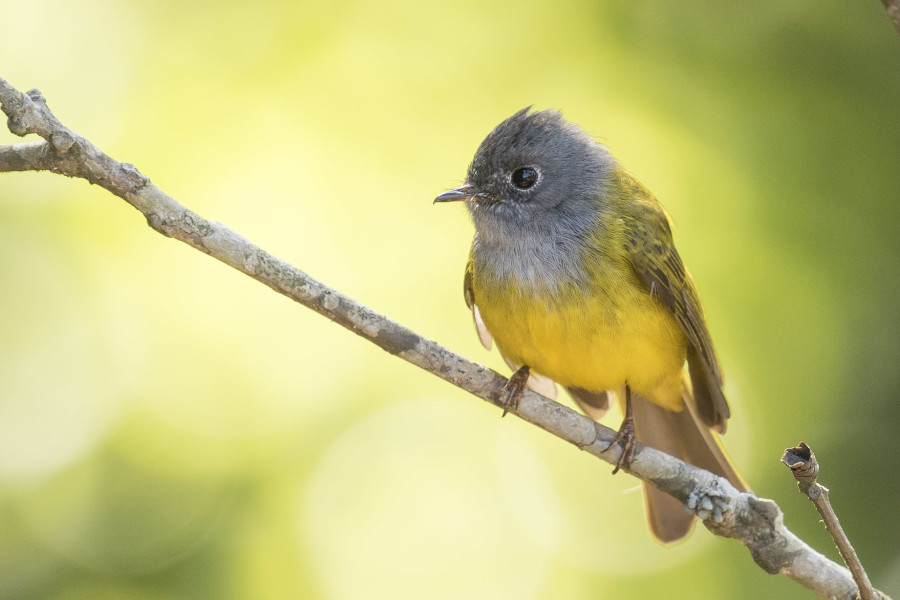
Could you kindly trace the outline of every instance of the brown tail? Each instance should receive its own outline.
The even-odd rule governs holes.
[[[691,397],[685,397],[686,408],[679,412],[667,410],[637,395],[632,395],[637,441],[728,479],[739,490],[745,491],[749,488],[739,475],[721,445],[717,434],[704,425],[696,413]],[[669,544],[684,538],[694,526],[694,516],[684,510],[682,503],[648,483],[643,484],[648,523],[653,536],[663,544]]]

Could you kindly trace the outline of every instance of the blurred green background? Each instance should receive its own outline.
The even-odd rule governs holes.
[[[527,2],[363,3],[1,0],[0,75],[21,89],[40,88],[61,120],[119,160],[129,161],[189,208],[227,225],[312,275],[468,357],[507,372],[496,354],[480,348],[461,295],[462,270],[472,232],[462,207],[432,207],[435,194],[460,182],[479,142],[496,123],[526,105],[559,109],[605,143],[664,203],[676,222],[676,241],[697,282],[726,375],[734,415],[725,442],[757,493],[780,503],[788,526],[822,553],[838,557],[817,515],[777,459],[801,438],[816,450],[836,508],[876,586],[900,597],[900,519],[897,515],[900,402],[900,277],[900,39],[878,2],[775,1],[752,3]],[[0,598],[7,599],[574,598],[738,598],[813,597],[790,579],[764,574],[740,544],[698,531],[676,548],[662,549],[646,533],[637,481],[561,442],[425,374],[202,254],[151,232],[138,212],[101,189],[46,173],[0,174]],[[19,141],[3,129],[0,144]]]

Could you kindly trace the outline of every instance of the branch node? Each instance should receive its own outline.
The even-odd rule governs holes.
[[[22,116],[22,112],[26,101],[25,95],[11,87],[5,91],[6,93],[2,103],[2,109],[9,119],[7,121],[9,130],[14,134],[21,137],[25,136],[28,132],[26,124]]]
[[[132,193],[137,193],[151,182],[150,178],[142,173],[133,164],[121,162],[121,168],[124,174],[131,180],[130,182],[132,189]]]
[[[65,154],[72,147],[75,142],[75,138],[68,131],[62,130],[52,132],[49,141],[53,148],[61,154]]]
[[[46,107],[46,100],[42,93],[39,89],[33,88],[27,92],[27,96],[34,102],[42,104]]]
[[[9,130],[15,135],[23,137],[28,133],[27,127],[24,121],[20,116],[16,115],[17,116],[9,116],[7,121]]]
[[[809,495],[809,490],[816,482],[819,470],[819,466],[815,456],[811,449],[805,442],[801,441],[797,446],[785,449],[781,461],[791,469],[792,473],[797,481],[800,491],[805,494]]]
[[[152,212],[145,215],[148,224],[151,228],[160,233],[166,235],[165,228],[166,222],[160,214]]]
[[[715,523],[724,523],[726,513],[731,510],[731,506],[728,496],[716,488],[703,486],[692,490],[685,505],[686,511],[696,514],[701,520],[706,521],[710,519]]]

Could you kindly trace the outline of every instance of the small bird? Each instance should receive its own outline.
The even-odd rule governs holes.
[[[514,411],[525,386],[554,399],[558,382],[586,414],[599,420],[616,396],[626,416],[611,448],[621,442],[623,449],[614,472],[631,465],[635,440],[726,478],[741,491],[747,488],[718,441],[731,414],[722,390],[723,380],[694,284],[673,244],[669,218],[662,206],[606,149],[576,125],[551,110],[533,112],[529,106],[503,121],[481,142],[462,186],[439,195],[434,202],[465,201],[476,230],[464,276],[464,299],[471,310],[480,342],[489,350],[495,341],[506,363],[515,371],[503,390],[507,408]],[[666,545],[688,535],[695,520],[678,501],[645,482],[643,490],[651,535]]]

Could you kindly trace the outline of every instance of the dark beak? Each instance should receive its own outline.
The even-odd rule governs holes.
[[[442,202],[463,201],[469,201],[482,195],[477,193],[472,186],[468,184],[465,184],[460,187],[443,192],[434,199],[434,203]]]

